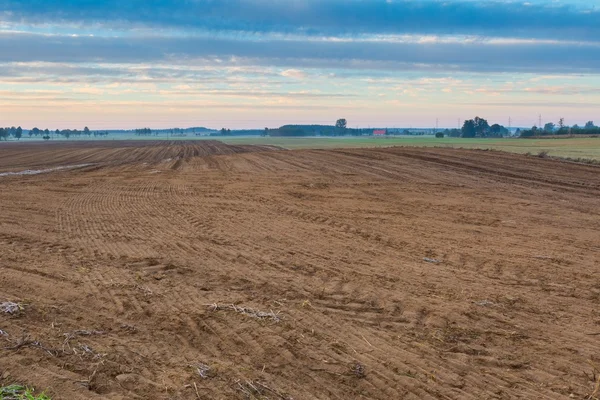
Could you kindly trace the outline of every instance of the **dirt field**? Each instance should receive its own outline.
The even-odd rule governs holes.
[[[0,314],[0,384],[23,383],[47,390],[55,399],[513,399],[599,398],[594,392],[600,373],[600,168],[506,153],[467,150],[407,148],[281,151],[270,147],[229,146],[215,142],[141,143],[104,142],[92,144],[0,145],[0,173],[74,165],[81,167],[28,176],[0,176],[0,301],[21,303],[21,311]]]

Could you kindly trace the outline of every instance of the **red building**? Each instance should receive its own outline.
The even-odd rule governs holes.
[[[378,136],[382,136],[386,135],[387,131],[385,130],[373,130],[373,135]]]

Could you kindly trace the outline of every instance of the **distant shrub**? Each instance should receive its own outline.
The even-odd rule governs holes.
[[[442,138],[444,137],[444,133],[442,132],[437,132],[435,135],[436,138]]]

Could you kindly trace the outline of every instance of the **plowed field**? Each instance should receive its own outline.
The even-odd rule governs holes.
[[[599,398],[594,392],[600,376],[600,167],[502,153],[470,150],[405,148],[284,151],[269,147],[231,146],[216,142],[141,143],[105,142],[96,144],[0,145],[0,173],[74,166],[37,175],[0,175],[0,303],[15,302],[22,308],[13,314],[0,312],[0,384],[25,383],[46,391],[56,399],[513,399]]]

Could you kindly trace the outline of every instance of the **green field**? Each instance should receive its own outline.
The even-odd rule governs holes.
[[[410,146],[421,147],[441,147],[491,149],[526,154],[525,153],[537,154],[545,150],[551,156],[577,158],[583,158],[600,160],[600,138],[533,139],[478,139],[446,138],[440,139],[429,136],[419,137],[407,136],[409,137],[388,137],[384,138],[358,137],[296,138],[260,137],[246,137],[218,138],[218,140],[232,144],[250,144],[275,145],[290,149],[318,149],[364,147]]]

